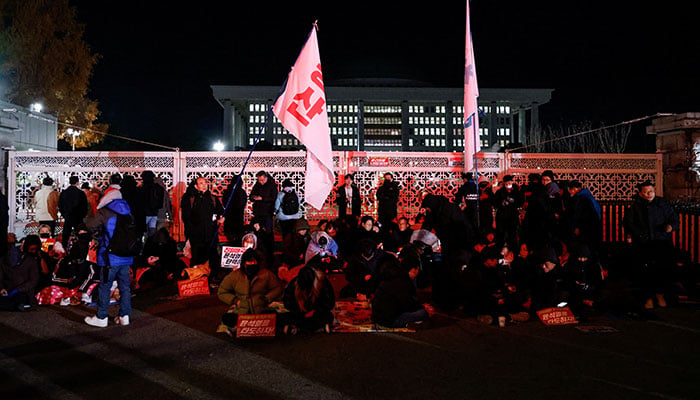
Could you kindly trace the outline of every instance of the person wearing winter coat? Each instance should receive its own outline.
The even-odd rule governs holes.
[[[289,179],[285,179],[282,184],[282,190],[277,194],[274,206],[276,217],[281,229],[282,237],[293,232],[296,221],[303,217],[303,213],[300,205],[295,212],[291,214],[286,214],[283,206],[283,202],[286,196],[297,196],[297,204],[299,204],[299,199],[298,195],[294,189],[294,183]]]
[[[278,192],[278,188],[276,183],[270,175],[264,171],[259,171],[256,175],[257,180],[250,192],[249,198],[253,204],[252,210],[254,217],[262,221],[267,232],[273,232],[273,216],[275,212],[275,202]]]
[[[166,195],[165,191],[163,187],[155,183],[155,175],[153,171],[147,170],[142,172],[141,176],[142,180],[142,184],[139,188],[139,191],[143,205],[143,213],[145,217],[145,222],[147,231],[147,237],[151,237],[155,233],[157,228],[159,211],[163,206],[163,200]]]
[[[129,204],[122,198],[118,190],[110,193],[112,200],[99,208],[95,216],[86,221],[86,226],[88,230],[96,234],[99,244],[97,251],[96,263],[100,270],[100,280],[96,315],[86,317],[85,322],[89,325],[100,327],[107,327],[109,314],[108,313],[112,285],[116,280],[120,295],[119,313],[113,321],[119,325],[128,325],[131,312],[131,294],[130,269],[133,263],[133,256],[118,256],[108,251],[111,239],[116,228],[118,215],[126,216],[131,215]]]
[[[35,220],[40,224],[45,224],[50,226],[52,231],[52,237],[55,233],[55,228],[58,217],[58,211],[59,193],[54,187],[54,180],[47,176],[42,180],[42,186],[34,195],[34,200]]]
[[[669,273],[672,266],[675,261],[671,255],[676,253],[673,250],[673,232],[678,230],[680,222],[677,214],[668,201],[656,195],[654,185],[648,180],[638,186],[638,192],[632,204],[623,217],[623,223],[628,241],[636,251],[643,263],[636,268],[636,274],[642,283],[642,289],[645,300],[644,307],[650,309],[654,307],[654,296],[658,306],[665,307],[667,303],[663,295],[669,284]]]
[[[372,314],[371,318],[373,322],[383,326],[395,328],[404,328],[410,323],[419,323],[428,319],[433,309],[418,303],[416,286],[414,282],[419,273],[419,262],[401,262],[395,257],[389,256],[384,259],[382,267],[381,280],[375,292],[371,302],[372,306]]]
[[[345,174],[343,185],[336,187],[336,201],[338,208],[338,218],[345,219],[350,216],[352,220],[358,220],[361,215],[361,203],[362,201],[359,189],[354,182],[354,176],[351,174]]]
[[[243,187],[243,179],[237,174],[232,176],[228,185],[222,194],[222,204],[224,208],[224,213],[225,220],[223,226],[223,230],[229,243],[235,243],[242,239],[244,225],[244,216],[247,203],[248,197]]]
[[[64,219],[62,238],[61,242],[63,247],[67,248],[74,228],[84,220],[88,212],[88,202],[87,197],[83,191],[78,187],[79,179],[77,176],[70,176],[69,181],[70,185],[60,193],[58,207]]]
[[[185,227],[185,236],[190,243],[192,255],[190,266],[201,265],[210,260],[210,267],[214,276],[218,258],[213,244],[218,243],[218,223],[224,223],[223,208],[218,198],[211,193],[208,188],[208,182],[206,178],[200,177],[195,179],[194,185],[190,186],[182,197],[181,206],[182,220]]]
[[[13,311],[24,311],[31,307],[31,303],[35,293],[39,280],[39,253],[41,245],[40,238],[36,235],[28,235],[23,241],[21,253],[10,252],[0,259],[0,310]]]
[[[298,329],[304,332],[313,332],[322,329],[329,334],[334,318],[332,311],[335,306],[335,300],[334,289],[324,272],[320,263],[310,263],[299,270],[298,274],[287,286],[284,292],[283,299],[284,306],[289,312],[284,314],[285,333],[295,334]]]
[[[284,289],[283,285],[271,271],[264,267],[264,256],[256,250],[247,249],[241,257],[241,267],[230,272],[222,281],[217,294],[219,299],[230,307],[222,317],[222,324],[233,330],[237,324],[238,316],[245,314],[262,314],[274,312],[269,308],[270,303],[280,299]]]

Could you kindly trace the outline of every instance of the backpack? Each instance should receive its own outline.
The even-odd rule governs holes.
[[[285,193],[282,199],[281,203],[280,208],[285,215],[293,215],[299,212],[299,201],[296,194],[293,190]]]
[[[163,207],[165,192],[163,188],[156,184],[152,184],[148,189],[147,198],[148,206],[148,210],[154,210],[156,211]]]
[[[126,215],[116,214],[116,224],[112,235],[109,240],[108,252],[116,256],[125,257],[130,257],[140,254],[142,242],[141,243],[142,234],[139,230],[137,225],[132,215]]]

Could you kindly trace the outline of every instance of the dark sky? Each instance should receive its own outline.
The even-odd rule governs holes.
[[[222,111],[211,95],[210,85],[281,85],[311,29],[312,22],[318,18],[320,51],[326,85],[340,79],[377,77],[411,79],[443,87],[463,86],[465,9],[463,2],[421,2],[413,6],[406,3],[374,1],[330,2],[199,1],[183,4],[161,1],[110,1],[74,0],[80,21],[86,25],[85,39],[101,58],[93,73],[90,97],[99,101],[103,121],[111,124],[110,133],[144,139],[187,150],[208,150],[214,140],[221,136]],[[471,19],[479,87],[555,88],[551,103],[541,109],[544,124],[583,120],[612,123],[659,112],[700,111],[700,66],[700,33],[696,30],[698,14],[684,2],[656,2],[651,5],[629,2],[598,1],[578,2],[565,1],[503,2],[472,0]],[[105,145],[114,147],[116,143],[110,140]],[[158,150],[141,146],[140,150]]]

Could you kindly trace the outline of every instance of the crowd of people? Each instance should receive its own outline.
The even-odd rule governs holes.
[[[552,171],[529,175],[521,186],[508,174],[498,182],[464,173],[462,185],[451,196],[420,191],[421,213],[412,221],[399,213],[400,184],[387,172],[376,190],[377,218],[363,214],[361,194],[351,174],[342,176],[335,192],[338,214],[336,219],[308,222],[300,198],[289,178],[278,184],[270,174],[260,170],[250,193],[244,192],[240,175],[234,175],[220,197],[212,193],[207,178],[194,178],[179,202],[186,243],[184,256],[168,229],[173,210],[163,181],[150,171],[142,172],[140,185],[132,175],[113,174],[108,187],[103,193],[71,176],[69,186],[58,193],[49,177],[34,196],[36,217],[41,225],[39,235],[27,235],[17,247],[13,234],[8,235],[8,248],[0,264],[0,309],[25,310],[35,304],[96,302],[97,313],[84,321],[92,326],[107,327],[109,303],[120,303],[114,323],[129,325],[131,289],[140,289],[205,274],[220,300],[230,306],[221,318],[225,332],[234,333],[239,315],[277,313],[279,333],[331,331],[336,296],[371,303],[373,322],[392,329],[419,325],[432,317],[436,308],[444,312],[459,311],[486,324],[525,322],[542,309],[567,306],[579,319],[595,310],[618,310],[628,312],[667,306],[667,297],[677,295],[695,272],[687,254],[673,247],[672,234],[679,229],[679,218],[669,203],[656,195],[652,182],[641,182],[623,221],[627,236],[622,243],[604,243],[601,205],[580,181],[556,181]],[[220,266],[220,232],[228,245],[245,248],[239,268],[232,270]],[[118,242],[128,225],[139,234],[139,249],[131,250]],[[346,283],[336,292],[328,274],[343,274]],[[54,235],[59,212],[64,220],[62,235]],[[247,224],[243,217],[250,200],[253,213]]]

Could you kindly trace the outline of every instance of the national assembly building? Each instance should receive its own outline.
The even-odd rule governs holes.
[[[411,86],[411,81],[388,81],[374,82],[350,80],[325,87],[326,101],[333,151],[397,151],[444,152],[462,151],[464,147],[463,106],[464,89]],[[279,91],[279,87],[267,86],[211,86],[213,95],[224,111],[223,138],[232,144],[232,150],[242,150],[252,145],[258,134],[276,150],[294,150],[302,147],[298,141],[283,128],[275,116],[271,115],[272,122],[265,126],[267,112]],[[512,143],[527,143],[528,133],[539,128],[538,107],[550,101],[552,89],[496,89],[482,88],[478,100],[480,112],[479,133],[482,151],[495,151]]]

